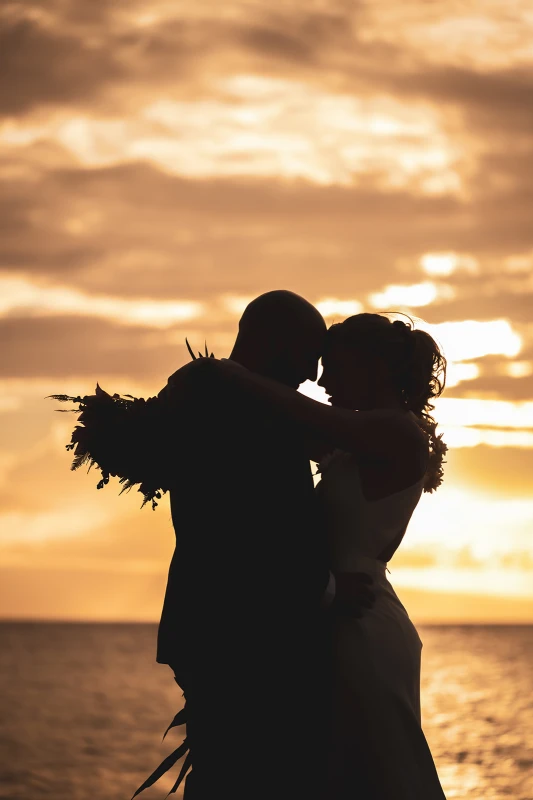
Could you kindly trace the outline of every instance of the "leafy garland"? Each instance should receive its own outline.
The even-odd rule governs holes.
[[[437,423],[417,416],[416,420],[418,425],[428,438],[429,450],[429,459],[428,464],[424,478],[423,488],[425,492],[433,493],[442,484],[444,473],[445,456],[448,450],[448,446],[443,440],[443,434],[436,435]]]
[[[117,477],[122,487],[121,494],[137,485],[144,498],[141,507],[150,502],[154,511],[162,495],[167,492],[174,456],[170,449],[165,446],[177,423],[163,397],[137,398],[130,395],[109,394],[97,384],[94,395],[72,396],[61,394],[51,395],[50,398],[65,403],[69,402],[79,405],[76,409],[59,409],[79,414],[78,423],[72,433],[71,440],[66,449],[75,452],[71,469],[76,470],[83,466],[88,466],[88,472],[94,467],[100,470],[101,476],[96,489],[101,489],[109,483],[111,477]],[[187,339],[186,344],[192,359],[214,357],[205,345],[205,353],[195,356]]]
[[[156,396],[147,400],[128,395],[108,394],[97,384],[95,394],[84,396],[52,395],[51,398],[63,402],[77,403],[79,408],[68,410],[79,414],[78,423],[72,433],[71,440],[66,449],[74,452],[71,471],[87,465],[89,471],[94,467],[100,470],[101,476],[96,489],[101,489],[109,483],[111,477],[117,477],[122,487],[121,493],[138,485],[138,489],[143,495],[142,507],[150,501],[154,510],[162,494],[167,491],[166,479],[160,476],[161,470],[153,458],[155,446],[154,438],[163,421],[161,417],[161,404]]]

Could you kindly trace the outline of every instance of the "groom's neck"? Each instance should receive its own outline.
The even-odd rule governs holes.
[[[260,352],[253,348],[244,346],[237,341],[234,346],[230,354],[229,359],[239,364],[249,370],[266,377],[270,377],[270,371],[264,360],[261,356]]]
[[[260,365],[260,361],[251,354],[238,350],[234,348],[229,356],[230,360],[239,364],[249,370],[257,373],[261,373]]]

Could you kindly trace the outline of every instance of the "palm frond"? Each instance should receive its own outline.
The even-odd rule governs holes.
[[[184,707],[176,714],[173,720],[168,727],[165,732],[163,736],[163,741],[168,733],[172,728],[180,726],[186,723],[186,708]]]
[[[194,360],[206,358],[213,358],[215,357],[213,352],[210,353],[206,340],[204,343],[204,353],[198,350],[198,355],[195,355],[190,344],[187,338],[185,340],[190,356]]]
[[[197,357],[195,356],[190,344],[188,341],[187,337],[185,340],[187,348],[192,359],[195,360],[196,360]]]
[[[191,751],[189,751],[185,759],[177,779],[174,785],[167,795],[167,797],[171,794],[176,792],[186,775],[192,763],[192,758]]]
[[[93,460],[91,456],[88,452],[83,452],[74,456],[73,461],[71,465],[71,470],[74,471],[78,469],[84,465],[88,462],[92,462]]]
[[[62,402],[71,402],[82,403],[84,399],[80,396],[75,396],[75,397],[64,394],[53,394],[55,395],[46,396],[45,399],[53,399]]]
[[[132,800],[143,791],[151,786],[177,762],[188,750],[190,747],[186,738],[183,743],[172,753],[163,760],[163,761],[149,777],[136,791],[132,797]]]

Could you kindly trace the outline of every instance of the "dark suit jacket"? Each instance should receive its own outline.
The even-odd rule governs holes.
[[[287,779],[287,796],[304,789],[301,782],[311,755],[309,744],[317,741],[317,701],[324,647],[321,603],[328,576],[325,536],[315,498],[309,459],[296,433],[275,416],[203,375],[186,414],[187,424],[176,440],[176,469],[170,492],[176,547],[170,567],[158,638],[157,662],[171,664],[184,691],[191,716],[190,731],[198,744],[193,759],[194,771],[205,753],[204,770],[223,769],[230,751],[238,760],[242,796],[262,797],[257,785],[249,786],[259,775],[264,796],[283,797],[279,783],[268,785],[268,766],[272,757],[281,759],[285,775],[291,763],[293,776]],[[233,797],[239,797],[239,780],[232,776]],[[219,758],[216,754],[225,742],[229,751]]]

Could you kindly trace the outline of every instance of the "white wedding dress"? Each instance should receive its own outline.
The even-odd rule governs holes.
[[[387,578],[386,564],[377,560],[377,556],[405,529],[422,494],[423,480],[403,490],[376,501],[367,501],[362,492],[357,464],[351,455],[337,451],[322,468],[322,477],[317,490],[325,516],[329,540],[332,571],[363,571],[371,575],[376,599],[374,607],[360,619],[336,617],[332,633],[333,657],[333,690],[331,744],[329,755],[329,781],[326,800],[443,800],[444,796],[430,751],[421,727],[420,698],[420,668],[422,643],[414,626]]]

